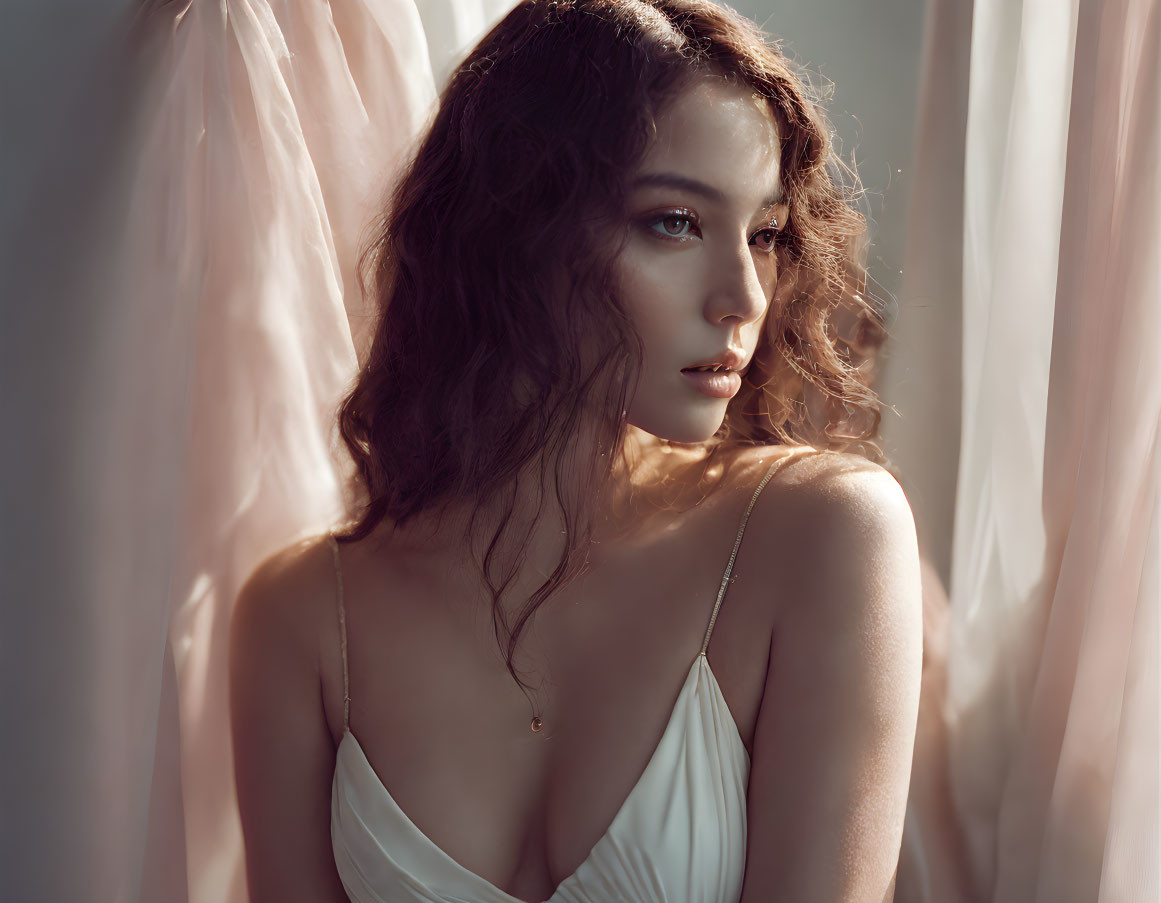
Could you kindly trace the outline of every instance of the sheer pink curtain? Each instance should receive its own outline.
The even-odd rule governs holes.
[[[943,708],[948,757],[929,766],[947,773],[951,819],[964,838],[972,898],[993,903],[1140,903],[1158,900],[1158,609],[1161,550],[1161,185],[1157,176],[1161,154],[1161,16],[1157,0],[976,0],[967,65],[955,70],[965,48],[952,33],[969,17],[953,3],[934,0],[930,41],[951,51],[930,55],[900,347],[892,362],[900,389],[890,400],[919,413],[899,441],[931,494],[935,534],[946,523],[951,546],[948,688]],[[947,423],[947,397],[957,378],[939,370],[932,351],[953,336],[957,312],[962,314],[959,423]],[[941,435],[958,435],[958,475],[953,497],[940,488],[950,462],[929,436],[942,421]],[[962,246],[955,258],[937,230],[949,209],[962,211]],[[913,837],[936,853],[941,825],[914,822]],[[910,899],[944,900],[937,876]],[[928,362],[935,377],[927,387],[914,380]],[[963,99],[966,129],[956,117]],[[947,521],[942,499],[953,500]]]
[[[19,812],[52,808],[41,833],[24,840],[17,899],[243,903],[246,896],[228,724],[226,649],[229,614],[240,583],[264,556],[301,535],[324,529],[342,513],[344,462],[333,424],[337,398],[352,377],[370,325],[354,280],[355,248],[397,165],[431,109],[435,90],[421,18],[412,0],[337,0],[331,4],[252,0],[157,1],[135,7],[91,67],[50,162],[40,173],[17,239],[36,253],[6,283],[11,297],[30,298],[45,327],[32,346],[5,345],[26,374],[64,372],[63,380],[24,383],[50,412],[68,402],[45,445],[63,458],[73,491],[58,511],[53,556],[68,578],[29,568],[17,584],[43,603],[23,617],[46,633],[26,696],[41,716],[25,723],[17,763],[48,778],[20,791]],[[78,318],[90,324],[74,355],[61,354],[59,340]],[[52,695],[84,699],[71,710],[50,704]],[[23,542],[46,549],[49,534],[40,531]],[[59,781],[78,770],[87,780]]]
[[[341,514],[343,465],[333,422],[336,403],[369,339],[370,319],[356,286],[354,268],[359,239],[392,182],[392,173],[428,114],[435,91],[420,18],[411,0],[319,3],[194,0],[176,19],[167,6],[145,25],[164,44],[166,89],[145,117],[144,144],[131,219],[142,229],[140,244],[158,268],[128,296],[142,306],[157,305],[177,281],[188,307],[187,416],[177,423],[182,461],[170,579],[168,634],[179,718],[169,717],[170,746],[180,751],[185,860],[190,903],[246,900],[228,724],[226,649],[228,620],[238,587],[261,558],[303,534],[323,530]],[[158,364],[134,353],[130,384],[148,385]],[[151,423],[123,432],[128,445],[154,434]],[[158,810],[150,837],[179,813]],[[125,520],[144,532],[152,526],[128,509]],[[145,899],[173,899],[147,887]],[[160,248],[149,240],[160,233],[169,240]],[[132,479],[121,490],[134,500]]]

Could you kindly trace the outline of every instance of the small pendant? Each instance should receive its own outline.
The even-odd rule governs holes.
[[[531,721],[531,730],[534,732],[538,732],[542,729],[543,723],[539,716],[534,716]]]

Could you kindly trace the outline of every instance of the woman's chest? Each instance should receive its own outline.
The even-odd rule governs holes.
[[[769,551],[759,539],[737,552],[728,584],[722,581],[734,545],[743,504],[723,506],[593,569],[548,601],[525,626],[512,663],[528,686],[523,693],[505,667],[484,598],[472,606],[443,597],[423,582],[381,580],[372,593],[372,583],[347,580],[350,723],[369,767],[418,829],[441,849],[457,851],[457,861],[482,876],[542,873],[544,886],[575,868],[636,788],[675,715],[675,705],[714,619],[707,654],[715,683],[710,706],[723,706],[717,728],[749,753],[764,686],[771,624]],[[323,673],[326,708],[336,745],[343,737],[341,670],[337,653]],[[528,729],[534,711],[544,720],[540,733]]]
[[[670,703],[714,619],[708,656],[748,751],[763,689],[777,592],[775,554],[753,530],[734,558],[728,585],[721,582],[734,548],[742,500],[735,497],[617,554],[607,556],[540,606],[523,625],[511,662],[528,686],[523,692],[506,667],[504,641],[520,617],[528,593],[506,596],[497,615],[485,593],[466,598],[453,579],[442,586],[407,570],[344,574],[351,721],[372,751],[380,734],[398,750],[400,736],[427,737],[484,755],[491,743],[502,747],[525,739],[532,712],[556,728],[574,733],[576,753],[565,756],[556,742],[553,759],[591,760],[594,748],[607,748],[634,723],[649,723],[648,712],[661,713]],[[341,664],[337,649],[322,657],[325,709],[335,745],[343,735]]]

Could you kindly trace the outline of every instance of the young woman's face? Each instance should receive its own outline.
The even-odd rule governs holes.
[[[774,292],[777,275],[774,247],[775,230],[784,224],[786,207],[782,203],[777,126],[765,101],[748,89],[708,78],[685,91],[657,119],[657,137],[630,183],[630,238],[616,265],[622,300],[644,343],[644,357],[638,389],[629,401],[628,422],[659,437],[690,443],[710,439],[723,421],[728,404],[752,358]],[[732,351],[734,372],[711,377],[685,372],[701,363],[725,359]]]

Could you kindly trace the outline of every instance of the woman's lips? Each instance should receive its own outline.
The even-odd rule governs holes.
[[[687,377],[696,389],[703,394],[711,397],[722,398],[731,398],[741,389],[741,376],[734,370],[724,370],[716,372],[688,369],[682,369],[682,375]]]

